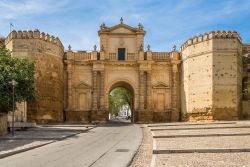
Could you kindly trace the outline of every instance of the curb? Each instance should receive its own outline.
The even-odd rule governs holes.
[[[231,136],[246,136],[250,135],[250,133],[237,133],[235,134],[205,134],[189,135],[162,135],[156,136],[158,135],[153,135],[153,138],[175,138],[190,137],[216,137]]]
[[[233,126],[231,127],[209,127],[195,128],[196,127],[190,128],[171,128],[165,129],[167,128],[153,129],[151,127],[151,131],[156,131],[171,130],[190,130],[205,129],[224,129],[239,128],[250,128],[250,126]]]
[[[181,153],[229,153],[246,152],[250,152],[250,148],[240,148],[224,149],[214,148],[212,149],[193,149],[177,150],[153,150],[153,154],[164,154]]]
[[[96,127],[92,127],[87,129],[81,130],[77,130],[75,133],[61,137],[56,137],[52,138],[54,137],[48,138],[44,137],[36,138],[32,137],[34,138],[30,137],[25,138],[21,137],[13,137],[15,138],[11,137],[0,137],[0,140],[57,140],[57,141],[66,139],[66,138],[74,136],[78,134],[87,132],[88,131],[93,129],[94,128]]]
[[[24,152],[37,148],[50,144],[55,142],[57,141],[52,141],[42,144],[40,144],[38,145],[26,148],[14,151],[2,154],[0,154],[0,159],[10,156],[20,153]]]
[[[0,155],[0,159],[10,156],[24,152],[37,148],[53,143],[59,141],[75,136],[81,133],[83,133],[81,130],[80,132],[66,136],[58,139],[59,140],[54,140],[54,138],[48,139],[48,138],[46,139],[50,141],[47,142],[42,144],[35,145],[37,146],[33,146],[26,148],[25,148],[18,150],[14,151],[1,154]],[[96,127],[91,127],[93,128],[89,128],[85,130],[83,131],[86,132]],[[22,138],[24,139],[20,139],[22,140],[26,140],[26,139]],[[4,139],[8,140],[7,138]],[[34,137],[33,139],[35,140]],[[27,141],[28,140],[30,139],[27,139]],[[36,139],[39,140],[41,139]]]
[[[181,124],[162,124],[152,125],[148,125],[148,127],[155,127],[170,126],[185,126],[200,125],[216,125],[231,124],[235,124],[238,122],[215,122],[213,123],[195,123]]]

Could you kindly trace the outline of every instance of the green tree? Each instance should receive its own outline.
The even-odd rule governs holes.
[[[130,92],[127,89],[120,87],[118,88],[117,88],[112,91],[111,92],[109,98],[109,112],[114,115],[118,115],[118,114],[120,110],[124,105],[129,105],[127,106],[131,107],[131,96]]]
[[[10,53],[4,46],[0,44],[0,112],[7,112],[11,110],[12,108],[12,85],[9,83],[13,80],[14,80],[18,83],[15,88],[15,101],[18,102],[26,101],[30,101],[35,99],[34,73],[34,62],[27,59],[20,59],[12,57]]]

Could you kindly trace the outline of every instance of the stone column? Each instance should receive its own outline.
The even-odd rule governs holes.
[[[151,99],[152,101],[151,96],[151,71],[148,71],[147,74],[147,82],[146,80],[147,84],[147,89],[146,87],[147,91],[147,109],[150,110],[152,109],[151,103],[152,103]]]
[[[97,94],[98,90],[97,83],[97,71],[93,71],[92,74],[92,81],[93,85],[92,96],[92,110],[97,110]]]
[[[68,93],[68,104],[67,108],[68,110],[72,110],[73,106],[72,105],[72,67],[71,63],[68,63],[67,66],[67,72],[68,78],[67,76],[68,80],[68,91],[67,89]]]
[[[145,90],[144,91],[145,86],[143,85],[145,85],[144,80],[144,71],[140,71],[139,74],[139,110],[144,110],[144,92]]]
[[[179,120],[180,112],[180,106],[179,89],[179,78],[178,65],[176,64],[172,64],[172,68],[171,83],[172,81],[171,86],[172,90],[171,91],[171,106],[172,108],[171,121],[177,121]]]
[[[105,76],[104,77],[105,74],[103,69],[101,72],[100,70],[100,90],[99,88],[100,92],[100,99],[99,97],[100,101],[100,108],[103,109],[105,108],[105,87],[104,82],[105,84],[105,78],[104,80]]]

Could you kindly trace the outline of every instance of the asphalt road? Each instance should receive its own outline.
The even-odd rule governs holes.
[[[91,130],[87,133],[82,133],[73,137],[60,141],[38,148],[1,159],[0,160],[0,166],[3,167],[15,167],[13,166],[22,167],[123,167],[128,166],[137,150],[141,142],[142,138],[142,133],[140,125],[136,125],[125,123],[118,123],[116,122],[111,124],[106,124],[102,126],[95,128]]]

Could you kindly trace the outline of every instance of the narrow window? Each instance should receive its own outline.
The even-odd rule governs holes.
[[[125,48],[118,48],[118,60],[125,60]]]

